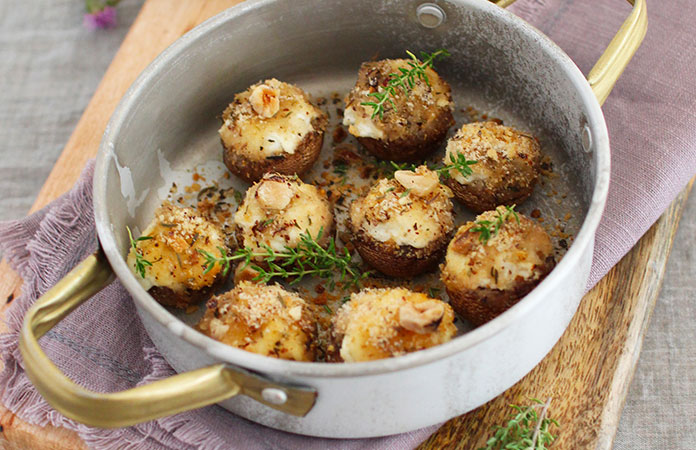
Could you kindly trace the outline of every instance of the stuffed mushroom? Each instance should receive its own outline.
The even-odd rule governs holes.
[[[226,247],[225,237],[220,228],[204,218],[195,210],[166,203],[156,210],[153,220],[138,239],[134,240],[126,261],[136,274],[141,283],[156,300],[162,304],[182,308],[210,296],[214,288],[223,282],[222,266],[216,265],[206,272],[205,259],[200,252],[219,253],[219,249]]]
[[[319,157],[328,120],[325,114],[312,104],[306,94],[296,86],[273,79],[269,79],[251,86],[235,96],[234,100],[222,114],[223,123],[219,132],[224,149],[223,160],[230,171],[249,182],[256,182],[266,173],[273,172],[292,175],[296,174],[301,175],[309,170]]]
[[[315,356],[315,346],[316,324],[313,314],[307,304],[299,295],[284,290],[281,286],[258,284],[242,281],[232,290],[208,300],[206,313],[197,326],[201,332],[223,343],[251,352],[281,359],[300,361],[313,361]]]
[[[415,171],[403,170],[396,171],[393,179],[382,179],[376,183],[364,197],[355,200],[350,206],[350,218],[348,226],[352,234],[352,242],[365,262],[385,274],[396,277],[411,277],[435,268],[443,255],[454,227],[453,205],[450,199],[452,195],[450,189],[440,183],[438,175],[424,166],[419,166]]]
[[[550,237],[540,226],[511,208],[502,206],[478,216],[475,221],[461,226],[448,247],[441,277],[450,299],[450,304],[459,315],[476,325],[481,325],[507,310],[542,281],[554,266],[553,247]]]
[[[453,105],[450,86],[430,67],[425,68],[422,76],[414,76],[412,87],[407,80],[397,85],[394,80],[405,71],[412,70],[414,64],[423,65],[420,61],[400,59],[363,63],[359,70],[357,83],[345,98],[346,105],[343,123],[365,148],[380,159],[399,161],[421,161],[434,150],[445,139],[447,131],[454,123],[452,112]],[[388,96],[382,101],[381,96]]]
[[[287,248],[296,248],[305,235],[315,240],[321,245],[328,244],[334,224],[333,211],[325,193],[313,185],[304,183],[298,177],[271,173],[264,176],[260,181],[249,188],[242,203],[235,214],[234,219],[237,235],[237,242],[240,247],[261,251],[267,246],[276,251],[283,251]]]
[[[404,288],[366,289],[352,295],[350,300],[341,307],[333,319],[334,335],[343,362],[359,362],[387,358],[425,349],[449,341],[456,333],[453,310],[447,303],[431,298],[421,293],[416,293]]]
[[[444,162],[447,164],[460,155],[477,162],[470,166],[472,173],[466,176],[456,170],[450,170],[449,186],[458,200],[469,208],[477,212],[491,210],[500,205],[518,204],[530,196],[539,177],[541,153],[537,139],[531,135],[492,121],[466,124],[448,141]]]

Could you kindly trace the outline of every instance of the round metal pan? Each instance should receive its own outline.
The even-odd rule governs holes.
[[[500,394],[530,371],[552,348],[571,320],[584,291],[591,264],[594,235],[604,207],[609,183],[609,140],[600,106],[640,43],[647,27],[645,3],[635,0],[633,12],[587,80],[565,53],[537,30],[504,9],[484,0],[394,1],[352,0],[316,1],[248,1],[226,11],[190,31],[161,54],[137,79],[117,108],[104,134],[94,175],[94,203],[98,235],[103,250],[90,257],[36,303],[26,316],[20,344],[28,376],[47,400],[64,415],[94,426],[119,427],[215,403],[244,417],[275,428],[308,435],[335,437],[367,437],[398,433],[437,423],[471,410]],[[264,357],[216,342],[191,328],[191,318],[162,307],[143,289],[125,262],[129,245],[125,226],[144,228],[179,171],[222,158],[216,119],[233,95],[260,79],[272,77],[295,83],[316,96],[346,91],[352,86],[360,63],[377,57],[401,57],[406,49],[431,51],[442,47],[452,54],[436,70],[451,83],[457,107],[472,106],[536,134],[556,170],[558,186],[567,191],[564,202],[551,202],[540,192],[530,201],[555,218],[571,216],[567,224],[573,235],[572,245],[549,276],[516,305],[492,321],[439,346],[395,358],[352,364],[302,363]],[[141,318],[154,343],[180,375],[121,393],[97,394],[81,388],[62,375],[39,348],[38,338],[113,278],[112,271],[132,295]]]

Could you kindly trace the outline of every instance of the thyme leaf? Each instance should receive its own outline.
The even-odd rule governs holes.
[[[233,194],[235,200],[238,205],[241,205],[243,201],[243,194],[239,191],[235,189]]]
[[[144,279],[145,277],[145,268],[152,265],[152,263],[144,258],[139,248],[137,248],[137,242],[153,239],[153,237],[149,236],[141,236],[134,240],[130,227],[126,226],[127,232],[129,237],[130,245],[135,255],[135,268],[137,273]]]
[[[517,213],[514,209],[516,205],[511,206],[505,206],[505,212],[501,214],[501,210],[497,209],[496,210],[497,217],[493,221],[485,220],[479,220],[475,222],[475,226],[471,228],[471,232],[479,232],[479,240],[482,244],[486,245],[491,238],[497,236],[498,233],[503,224],[507,221],[510,216],[513,216],[519,225],[519,217]]]
[[[348,167],[347,163],[343,162],[335,162],[333,165],[333,172],[338,175],[344,175],[347,173]]]
[[[409,163],[399,163],[392,161],[377,160],[375,163],[377,164],[382,175],[389,179],[393,178],[394,174],[397,170],[408,170],[415,171],[417,167],[415,164]]]
[[[464,154],[450,154],[450,163],[439,166],[431,166],[424,162],[423,163],[428,169],[436,173],[444,179],[448,179],[451,175],[451,170],[456,170],[465,177],[470,176],[473,172],[470,166],[475,164],[479,161],[473,160],[468,160]],[[393,178],[394,174],[397,170],[406,170],[415,171],[419,165],[411,163],[399,163],[392,161],[381,161],[378,163],[382,172],[387,178]]]
[[[333,165],[333,173],[340,176],[341,178],[341,185],[345,184],[347,180],[348,164],[344,162],[340,161],[342,162],[335,162]]]
[[[462,176],[466,177],[472,174],[473,172],[470,166],[479,162],[475,160],[468,160],[464,154],[458,153],[455,157],[455,153],[450,153],[450,163],[437,168],[431,169],[432,170],[440,175],[445,179],[449,178],[451,175],[451,170],[457,170]]]

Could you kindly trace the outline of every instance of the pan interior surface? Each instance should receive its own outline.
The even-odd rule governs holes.
[[[199,26],[162,54],[142,75],[123,100],[107,130],[99,157],[97,173],[105,176],[95,181],[95,206],[100,237],[115,271],[140,305],[164,318],[171,313],[190,326],[200,315],[165,310],[154,302],[138,284],[123,260],[128,250],[126,225],[143,231],[161,202],[171,194],[172,182],[185,186],[195,172],[244,192],[248,185],[232,177],[226,180],[219,137],[220,115],[236,93],[265,78],[275,78],[301,86],[314,100],[324,98],[332,123],[325,138],[322,159],[330,158],[333,147],[331,132],[343,105],[330,100],[342,98],[355,82],[359,65],[368,60],[405,57],[406,49],[415,52],[447,49],[452,55],[435,63],[437,72],[452,85],[456,124],[450,131],[450,136],[469,118],[467,108],[536,135],[552,169],[530,199],[519,207],[525,215],[539,208],[558,248],[563,248],[562,239],[573,253],[573,238],[577,236],[590,209],[599,168],[595,148],[606,139],[603,121],[589,120],[593,113],[578,88],[579,72],[560,50],[522,21],[484,1],[437,1],[446,14],[446,21],[433,29],[421,26],[415,12],[421,1],[344,1],[322,2],[300,0],[292,2],[251,1],[232,9]],[[280,361],[266,362],[252,354],[252,369],[263,370]],[[587,128],[596,145],[584,150],[583,133]],[[320,177],[323,168],[319,162],[305,180]],[[475,216],[461,209],[458,224]],[[231,360],[242,352],[230,349]],[[346,142],[359,146],[350,136]]]

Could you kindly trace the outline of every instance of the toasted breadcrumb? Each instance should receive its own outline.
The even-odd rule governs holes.
[[[362,229],[371,237],[380,242],[390,242],[397,246],[407,245],[417,248],[424,248],[430,243],[450,233],[454,227],[453,206],[451,201],[452,193],[449,188],[438,183],[431,191],[419,196],[396,179],[386,179],[382,178],[372,187],[365,197],[356,200],[351,204],[350,215],[352,226],[356,229]],[[414,173],[420,175],[436,175],[422,165]]]
[[[145,268],[145,279],[141,280],[147,289],[153,286],[169,288],[178,294],[188,289],[197,290],[213,285],[221,269],[218,265],[205,274],[204,259],[199,250],[219,255],[219,248],[226,248],[224,235],[218,227],[207,220],[194,209],[165,203],[157,209],[153,220],[141,235],[153,238],[137,241],[137,248],[143,258],[153,264]],[[128,265],[135,267],[135,251],[131,249],[128,256]]]
[[[304,183],[297,177],[274,174],[266,174],[263,179],[248,189],[244,200],[235,215],[235,221],[238,231],[238,240],[242,246],[260,250],[264,244],[276,251],[282,251],[287,247],[293,248],[297,246],[303,233],[308,233],[315,239],[322,232],[322,242],[329,238],[333,224],[333,213],[325,194],[313,185]]]
[[[284,154],[293,155],[307,134],[317,131],[324,131],[326,120],[325,114],[311,103],[307,95],[299,87],[274,79],[268,79],[261,83],[254,84],[246,90],[236,95],[234,100],[223,113],[223,124],[219,130],[223,145],[252,161],[260,161]],[[270,89],[277,93],[278,107],[272,115],[260,114],[255,110],[252,95],[258,88]]]
[[[242,281],[233,290],[212,298],[208,303],[206,313],[197,326],[203,333],[222,342],[248,351],[282,359],[302,361],[310,361],[314,359],[315,346],[313,340],[315,325],[311,312],[304,300],[298,295],[287,291],[279,285],[265,285]]]
[[[376,92],[388,82],[391,73],[400,73],[399,68],[410,69],[409,60],[401,59],[389,59],[375,62],[363,63],[359,71],[357,83],[346,97],[343,125],[348,127],[349,133],[355,136],[393,141],[408,135],[428,134],[430,127],[436,123],[439,116],[444,113],[450,114],[453,106],[450,86],[431,68],[425,69],[429,84],[424,80],[416,79],[413,88],[407,93],[397,88],[397,95],[392,99],[395,107],[390,104],[386,106],[383,117],[372,117],[373,109],[361,103],[375,101],[369,93]]]
[[[386,358],[424,349],[449,341],[456,334],[456,328],[453,323],[454,315],[451,306],[439,300],[432,299],[421,293],[416,293],[404,288],[392,289],[366,289],[352,295],[350,301],[343,305],[333,319],[335,337],[340,345],[340,355],[345,362],[365,361]]]
[[[505,207],[499,207],[498,211],[488,211],[478,216],[475,221],[469,222],[460,227],[448,248],[445,264],[442,269],[442,280],[447,285],[470,289],[485,288],[502,290],[511,289],[521,281],[533,280],[539,278],[547,264],[547,260],[553,253],[553,245],[547,233],[537,224],[523,215],[518,213],[519,224],[514,215],[508,214],[498,233],[494,235],[484,244],[479,238],[479,232],[473,231],[477,222],[488,221],[494,224],[498,217],[498,212],[505,214]]]

